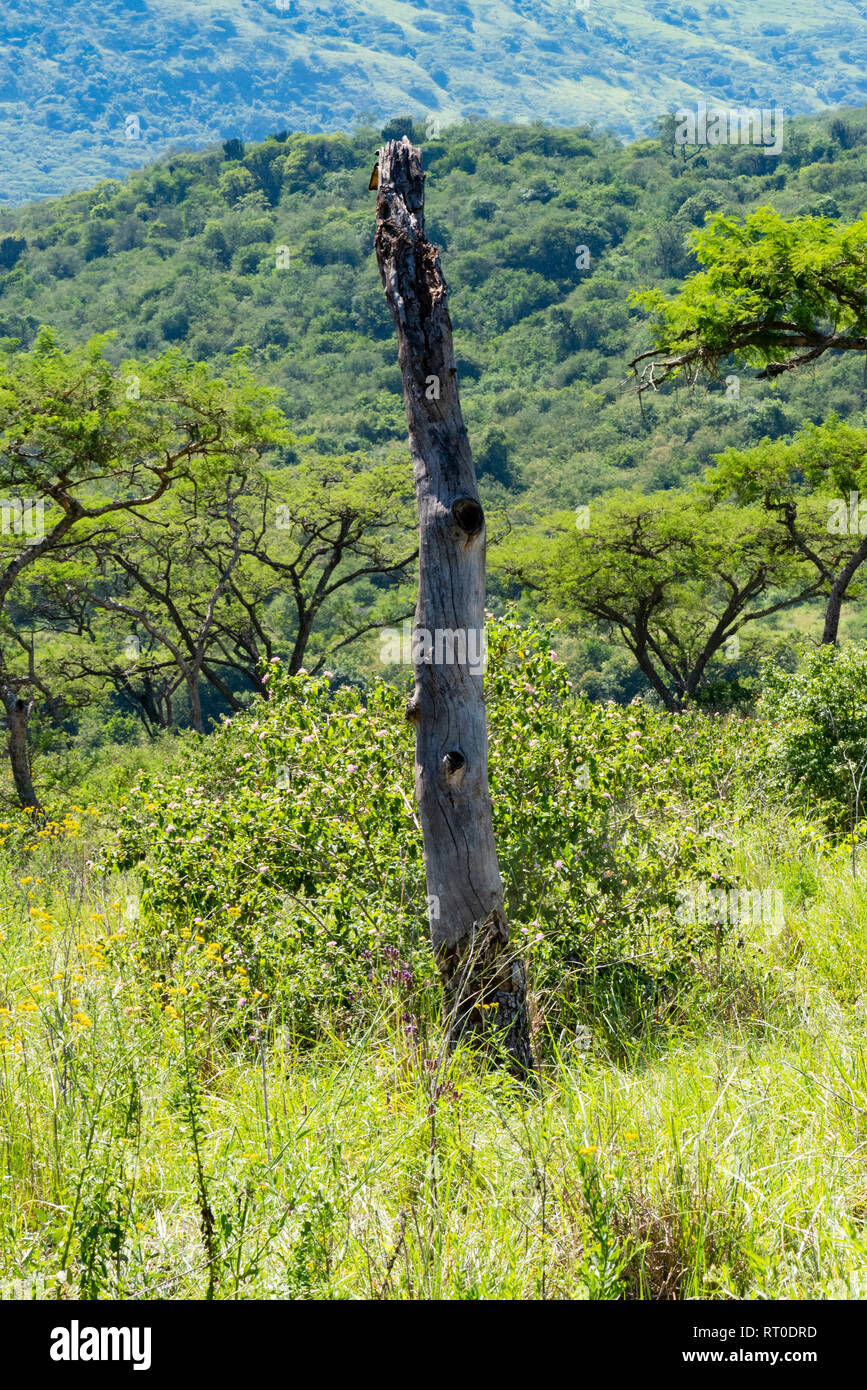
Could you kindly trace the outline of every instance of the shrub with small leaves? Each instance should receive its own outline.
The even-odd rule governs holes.
[[[198,997],[218,1006],[224,1019],[240,1008],[277,1009],[305,1037],[358,1024],[391,1003],[409,1016],[438,995],[428,935],[421,837],[414,804],[412,734],[403,717],[405,694],[381,682],[364,694],[273,665],[267,673],[268,696],[185,754],[185,766],[161,780],[144,777],[125,806],[108,863],[138,869],[144,882],[136,947],[142,966],[166,982],[197,960]],[[488,705],[494,822],[510,921],[541,1006],[558,1015],[578,1007],[586,982],[605,970],[640,972],[641,979],[677,979],[704,945],[703,928],[681,923],[676,916],[677,886],[721,871],[730,845],[717,791],[732,758],[715,721],[697,714],[674,717],[636,702],[625,708],[575,698],[546,628],[526,628],[508,617],[489,623]]]
[[[855,831],[864,817],[867,798],[867,642],[852,642],[841,647],[804,648],[797,669],[791,672],[767,665],[763,673],[763,766],[772,785],[791,797],[807,814],[815,815],[817,801],[832,829]]]

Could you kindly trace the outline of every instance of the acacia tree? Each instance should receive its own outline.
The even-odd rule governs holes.
[[[0,353],[0,480],[4,496],[2,535],[0,539],[0,619],[15,590],[45,566],[74,558],[124,515],[143,516],[183,479],[218,475],[232,465],[252,458],[287,435],[282,417],[239,362],[226,379],[213,378],[204,364],[191,364],[173,350],[146,364],[128,360],[117,371],[106,355],[106,337],[65,352],[50,329],[42,329],[31,351]],[[29,770],[27,716],[32,707],[33,675],[6,666],[0,670],[0,693],[6,712],[12,774],[21,805],[39,809]]]
[[[204,734],[200,682],[213,641],[216,610],[240,561],[241,524],[238,515],[239,502],[257,476],[245,462],[228,461],[224,472],[215,478],[180,480],[170,494],[142,520],[137,514],[122,517],[90,544],[94,573],[86,573],[79,564],[74,575],[59,574],[59,582],[65,582],[71,609],[81,602],[88,608],[100,609],[122,621],[123,627],[116,640],[132,648],[132,666],[138,665],[142,636],[152,655],[163,651],[173,662],[187,694],[192,728]],[[170,720],[173,685],[163,682],[165,708]],[[139,708],[153,721],[153,700],[139,701]],[[229,536],[228,549],[219,548],[224,536]],[[210,563],[203,567],[202,554],[210,556]],[[214,682],[226,690],[217,676]]]
[[[405,137],[379,149],[375,250],[386,297],[396,328],[418,508],[419,536],[419,581],[413,648],[415,686],[406,715],[415,728],[415,784],[421,824],[428,896],[439,909],[431,915],[431,936],[441,975],[452,1043],[462,1038],[504,1048],[509,1065],[521,1075],[532,1070],[524,966],[510,948],[502,879],[497,862],[488,779],[487,735],[482,671],[469,654],[484,628],[485,568],[485,518],[479,499],[470,447],[461,412],[446,288],[437,250],[425,237],[422,155]]]
[[[703,269],[688,278],[680,292],[669,299],[659,289],[635,293],[631,301],[649,310],[654,318],[654,345],[631,360],[641,392],[655,387],[683,372],[693,381],[702,375],[718,376],[720,363],[729,358],[760,367],[759,377],[769,379],[818,360],[828,352],[867,352],[867,214],[848,226],[815,215],[786,219],[770,207],[760,207],[742,221],[717,214],[693,238],[694,253]]]
[[[257,488],[249,490],[239,511],[241,564],[232,570],[225,599],[214,616],[215,654],[205,669],[210,679],[217,663],[236,671],[262,694],[261,665],[272,656],[275,645],[291,633],[287,667],[293,675],[304,665],[318,671],[338,650],[407,615],[401,583],[419,552],[405,542],[410,486],[404,466],[344,457],[307,460],[298,466],[262,474]],[[231,540],[226,532],[198,548],[202,567],[223,567]],[[380,600],[361,607],[353,597],[353,587],[364,581],[375,581]],[[311,655],[311,637],[327,616],[340,638],[320,639]],[[269,616],[269,607],[276,603],[280,614]]]
[[[136,711],[150,734],[174,724],[173,696],[180,686],[186,691],[192,728],[205,732],[200,681],[203,677],[234,711],[244,706],[232,676],[241,675],[253,691],[264,696],[263,666],[276,650],[290,650],[290,671],[299,670],[317,626],[329,626],[332,636],[317,631],[312,669],[321,667],[329,655],[369,632],[409,615],[400,576],[416,557],[399,531],[412,485],[398,464],[344,466],[344,460],[314,460],[270,473],[233,464],[216,479],[185,479],[145,514],[118,517],[74,558],[56,562],[41,576],[38,590],[45,620],[70,634],[60,672],[70,690],[89,681],[114,688]],[[363,592],[354,586],[371,581]]]
[[[867,557],[867,429],[842,423],[835,415],[820,425],[807,423],[790,442],[765,440],[751,449],[729,449],[717,457],[715,467],[708,472],[708,489],[713,496],[732,499],[746,505],[760,505],[778,522],[793,554],[800,555],[816,574],[827,597],[822,642],[836,644],[843,604],[853,596],[854,583]]]
[[[614,493],[592,508],[589,528],[577,530],[573,518],[562,518],[540,531],[514,534],[496,557],[500,569],[546,597],[560,613],[571,610],[589,616],[617,633],[667,710],[678,711],[706,685],[711,661],[748,625],[805,600],[818,591],[822,581],[803,571],[803,563],[791,553],[785,536],[761,508],[714,508],[690,495]]]

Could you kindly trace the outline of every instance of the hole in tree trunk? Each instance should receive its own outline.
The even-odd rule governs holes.
[[[472,536],[477,534],[481,531],[484,524],[484,513],[480,503],[471,497],[463,496],[456,499],[452,507],[452,513],[458,525],[467,535]]]
[[[462,779],[466,765],[466,757],[458,750],[450,750],[443,757],[443,766],[447,781],[458,782]]]

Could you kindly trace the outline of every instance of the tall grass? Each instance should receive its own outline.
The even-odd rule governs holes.
[[[445,1057],[436,1027],[409,1032],[389,1002],[353,1036],[324,1037],[312,1050],[279,1017],[246,1033],[192,1022],[182,985],[171,996],[147,983],[129,955],[127,925],[135,884],[95,875],[75,830],[45,839],[25,871],[10,859],[4,868],[0,1069],[0,1290],[7,1296],[147,1298],[864,1298],[867,1245],[867,1066],[865,1038],[867,892],[835,852],[769,819],[738,850],[746,882],[784,884],[787,907],[783,929],[758,925],[728,936],[721,954],[697,963],[692,984],[626,1034],[602,996],[589,1038],[538,1037],[543,1059],[540,1087],[529,1092],[463,1054]]]

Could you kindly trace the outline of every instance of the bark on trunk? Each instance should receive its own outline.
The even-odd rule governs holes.
[[[405,138],[380,149],[375,251],[387,299],[396,325],[419,517],[419,588],[413,645],[415,688],[406,713],[416,730],[415,784],[422,830],[432,940],[442,978],[450,1040],[480,1042],[523,1076],[533,1071],[523,964],[510,948],[502,882],[495,849],[488,778],[483,672],[485,576],[485,519],[479,500],[469,443],[460,408],[447,295],[436,248],[424,237],[422,154]]]
[[[299,615],[299,623],[295,641],[288,665],[289,675],[296,675],[302,668],[313,625],[312,618],[306,615]]]
[[[203,735],[204,728],[200,693],[198,669],[186,673],[186,681],[190,710],[191,723],[194,731]]]
[[[2,691],[8,730],[8,750],[15,789],[21,806],[41,813],[41,806],[35,790],[32,778],[28,742],[28,726],[30,710],[26,701],[20,699],[14,691],[7,688]]]
[[[859,546],[834,580],[829,595],[822,641],[822,645],[834,645],[837,641],[843,603],[854,575],[867,558],[867,538]]]
[[[822,645],[836,645],[837,641],[844,594],[836,581],[831,590],[826,611],[822,641]]]

